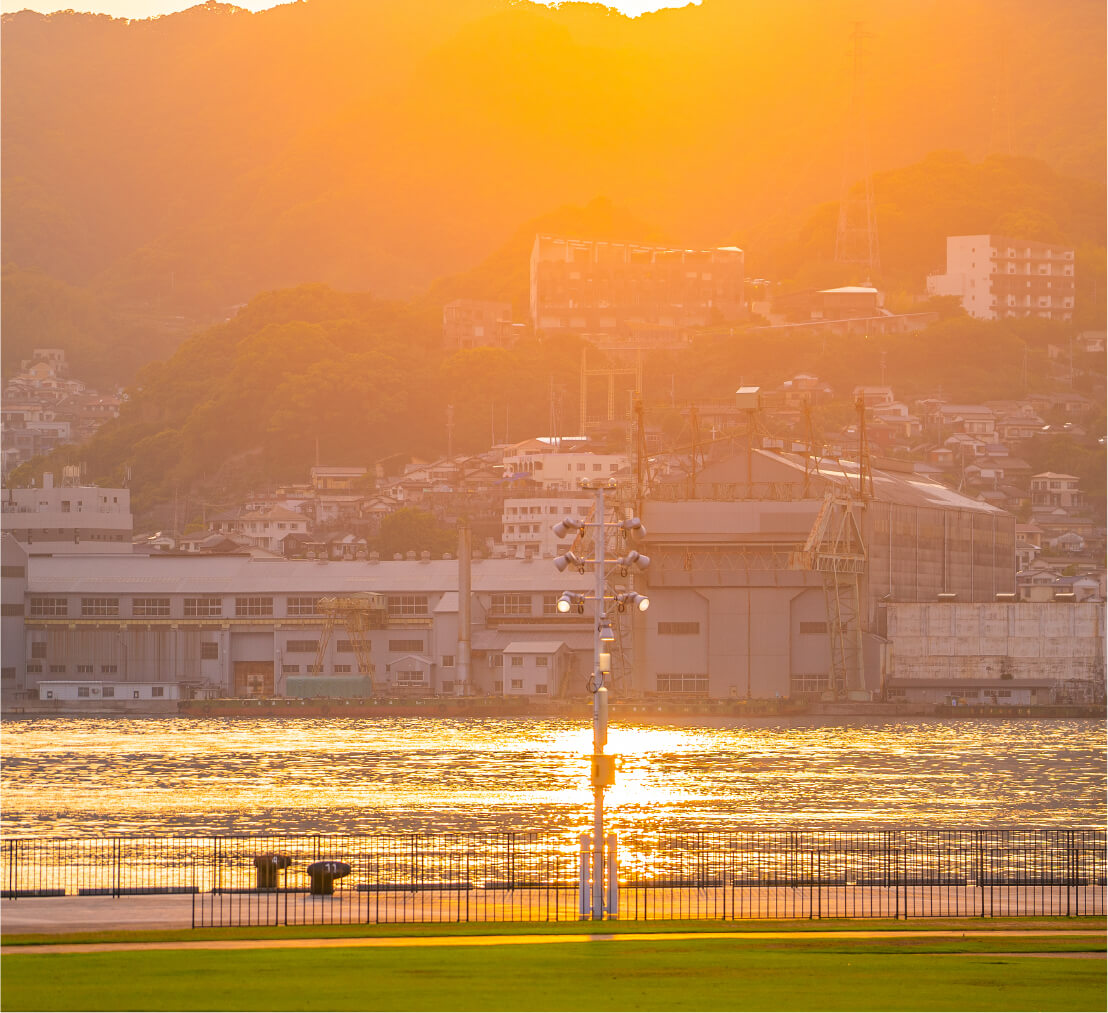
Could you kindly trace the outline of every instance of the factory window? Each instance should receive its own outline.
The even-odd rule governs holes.
[[[530,616],[532,608],[531,594],[509,593],[492,595],[490,614],[494,616]]]
[[[40,674],[42,671],[42,664],[27,664],[26,669],[27,673],[32,674]]]
[[[202,642],[200,646],[200,656],[202,660],[217,660],[219,656],[219,646],[218,642]]]
[[[494,692],[503,692],[503,680],[495,680],[493,684],[493,688]]]
[[[284,675],[294,674],[299,674],[300,670],[300,666],[297,664],[283,664],[281,670]]]
[[[170,598],[133,598],[133,617],[170,617]]]
[[[78,688],[77,693],[78,697],[85,698],[90,697],[90,688],[83,686]]]
[[[116,674],[118,671],[118,665],[101,665],[101,674]]]
[[[0,576],[7,578],[21,578],[25,577],[25,567],[13,565],[5,565],[0,568]]]
[[[155,686],[151,688],[151,697],[164,697],[164,687],[160,686]]]
[[[0,608],[0,615],[7,617],[20,617],[24,615],[24,607],[22,603],[16,604],[3,604]]]
[[[424,673],[416,670],[405,670],[396,672],[396,685],[399,687],[417,687],[425,685]]]
[[[658,635],[697,635],[700,631],[700,624],[696,621],[684,621],[680,622],[658,622]]]
[[[102,688],[102,698],[115,698],[115,686],[107,686]]]
[[[803,635],[826,635],[828,631],[827,622],[809,621],[801,621],[799,624],[799,632]]]
[[[549,663],[549,658],[541,656],[535,658],[535,663],[536,667],[548,667]]]
[[[5,667],[0,670],[0,679],[7,680],[15,679],[16,669],[13,667]]]
[[[92,674],[94,671],[94,666],[87,664],[80,664],[76,666],[76,672],[79,674]]]
[[[338,674],[349,674],[352,670],[352,666],[349,664],[335,664],[332,669],[333,673]]]
[[[656,688],[659,693],[688,694],[706,695],[708,691],[708,675],[694,674],[665,674],[659,673],[656,677]]]
[[[286,644],[286,653],[315,653],[319,648],[319,640],[289,640]]]
[[[138,689],[134,690],[132,695],[134,700],[135,699],[139,699],[140,697],[140,693]]]
[[[313,616],[318,614],[318,597],[304,597],[290,596],[287,600],[287,615],[291,617],[296,616]]]
[[[542,609],[543,616],[556,616],[560,614],[557,610],[557,601],[559,596],[553,593],[543,594]]]
[[[235,602],[236,616],[243,617],[264,617],[273,615],[273,597],[252,596],[250,597],[236,597]]]
[[[512,679],[510,681],[511,689],[515,690],[523,688],[523,679]]]
[[[535,689],[536,694],[544,695],[548,693],[548,688],[546,684],[536,684]]]
[[[353,641],[342,639],[336,641],[336,652],[341,653],[353,653],[354,651]]]
[[[44,659],[47,655],[47,646],[45,642],[36,642],[31,644],[31,658]]]
[[[822,692],[830,688],[830,677],[826,674],[801,674],[792,676],[790,682],[790,691],[794,694]]]
[[[428,614],[428,595],[388,595],[387,600],[388,615],[393,616],[424,616]]]
[[[30,616],[35,617],[64,617],[68,615],[67,598],[33,596],[30,600]]]
[[[455,668],[455,655],[443,655],[442,658],[441,667],[446,668]]]
[[[512,667],[523,667],[523,656],[511,656],[510,663]]]
[[[503,668],[503,655],[499,654],[490,654],[488,658],[489,668]]]
[[[422,652],[424,648],[424,641],[420,639],[389,640],[388,645],[389,652]]]
[[[63,664],[56,664],[54,665],[50,665],[49,668],[50,673],[55,674],[64,674],[66,671],[66,666]]]
[[[184,598],[184,617],[189,618],[203,618],[220,617],[222,613],[222,598],[203,597],[199,598]]]
[[[81,598],[81,616],[103,617],[119,615],[119,599],[106,597]]]

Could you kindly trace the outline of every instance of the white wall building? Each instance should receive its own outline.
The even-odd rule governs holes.
[[[627,454],[599,454],[588,452],[547,453],[519,452],[514,451],[504,456],[504,474],[506,478],[525,477],[537,482],[542,489],[550,491],[577,491],[581,479],[609,478],[630,465]]]
[[[522,558],[529,555],[544,558],[552,558],[566,551],[572,543],[572,536],[560,539],[553,534],[552,526],[567,516],[585,520],[593,508],[596,499],[590,495],[576,496],[566,494],[505,499],[502,514],[502,543],[507,551],[507,555]]]
[[[965,310],[972,316],[988,320],[1009,316],[1036,316],[1049,319],[1068,320],[1072,318],[1074,303],[1074,249],[1003,236],[975,235],[947,237],[946,272],[927,277],[927,290],[930,295],[959,297]]]
[[[113,553],[130,552],[133,533],[133,519],[130,506],[129,490],[63,484],[55,487],[52,473],[43,475],[43,488],[4,489],[0,506],[3,531],[12,535],[32,555],[60,553]]]

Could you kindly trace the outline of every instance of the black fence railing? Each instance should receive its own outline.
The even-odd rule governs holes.
[[[162,896],[195,925],[576,920],[589,910],[589,844],[570,835],[501,833],[385,836],[303,835],[2,840],[4,898]],[[603,869],[609,916],[626,919],[867,918],[1103,915],[1106,911],[1106,833],[1099,830],[904,830],[892,832],[744,831],[662,835],[622,844],[614,852],[617,889],[610,889],[611,868]]]

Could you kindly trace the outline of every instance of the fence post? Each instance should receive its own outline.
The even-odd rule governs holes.
[[[617,847],[617,834],[608,834],[607,879],[607,900],[608,918],[613,919],[618,919],[619,913],[618,854]]]
[[[120,858],[120,839],[116,836],[113,840],[113,895],[117,900],[120,896],[121,877]]]
[[[582,833],[579,837],[580,852],[579,873],[579,910],[580,920],[591,918],[590,864],[590,836]]]

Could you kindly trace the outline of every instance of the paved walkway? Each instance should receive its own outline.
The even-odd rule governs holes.
[[[29,955],[178,949],[183,950],[200,950],[382,948],[477,947],[651,941],[727,940],[737,943],[757,943],[769,940],[846,940],[1002,938],[1060,938],[1087,939],[1096,933],[1071,930],[1009,930],[972,932],[933,930],[836,931],[793,932],[698,932],[533,934],[482,936],[439,936],[304,938],[243,940],[197,940],[154,942],[122,942],[75,944],[12,945],[0,947],[0,953]],[[1104,951],[1075,950],[1062,952],[1006,953],[985,952],[999,956],[1057,956],[1105,958]]]

